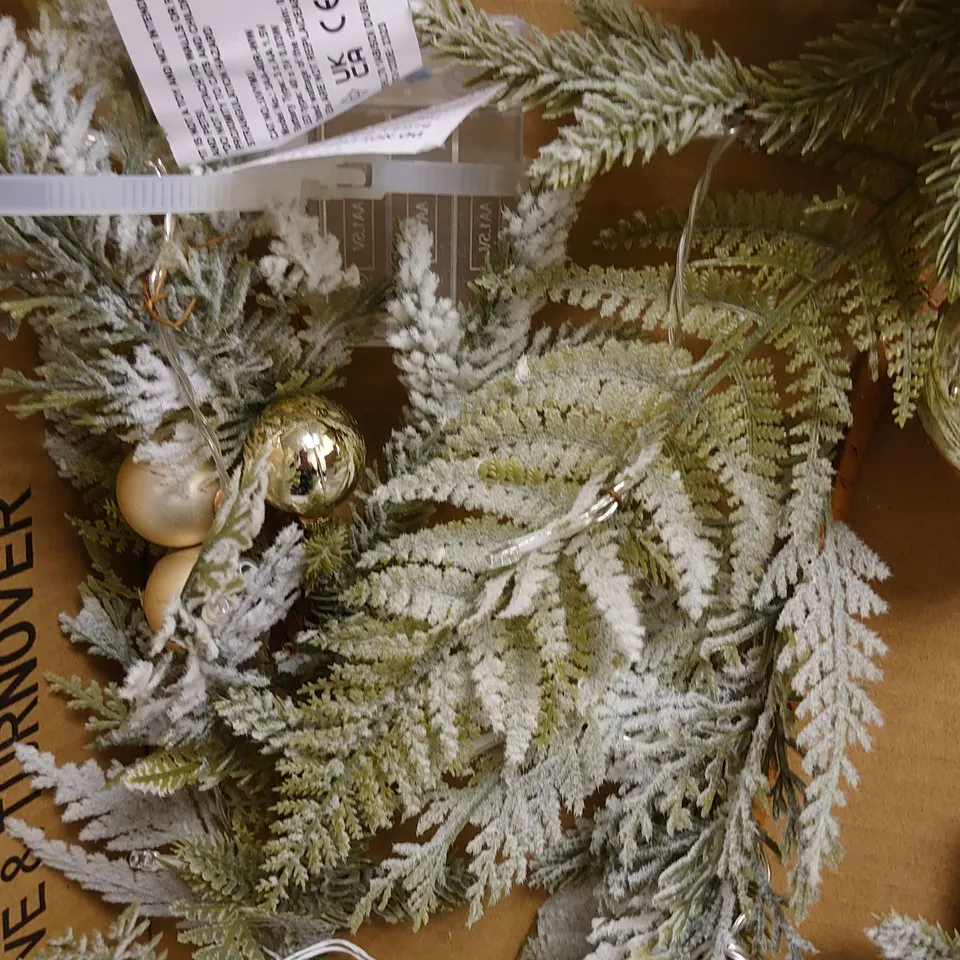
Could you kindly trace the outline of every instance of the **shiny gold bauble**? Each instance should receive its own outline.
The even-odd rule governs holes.
[[[200,556],[202,548],[198,546],[169,553],[158,561],[148,580],[142,596],[143,608],[150,628],[156,633],[162,627],[168,607],[173,600],[180,596]]]
[[[306,517],[319,517],[329,512],[346,499],[358,483],[364,469],[366,452],[364,441],[354,420],[338,405],[320,397],[304,395],[279,401],[268,408],[252,430],[245,453],[248,460],[256,459],[266,450],[270,470],[266,498],[268,503],[283,511]]]
[[[220,489],[217,473],[212,463],[201,467],[186,481],[172,479],[162,468],[150,464],[135,462],[131,453],[122,464],[116,479],[116,493],[120,511],[127,523],[146,540],[161,546],[176,548],[195,546],[203,541],[213,524],[216,499]]]
[[[955,469],[960,470],[960,307],[952,307],[942,316],[935,339],[932,359],[919,409],[920,419],[926,431],[942,455]]]

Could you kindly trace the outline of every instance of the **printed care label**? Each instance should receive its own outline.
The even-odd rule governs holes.
[[[422,62],[407,0],[109,0],[110,6],[139,77],[178,163],[185,167],[273,149],[298,138],[420,68]]]
[[[325,140],[258,158],[231,168],[234,172],[249,169],[305,160],[339,158],[353,156],[406,156],[424,153],[441,147],[470,115],[493,100],[503,89],[503,84],[477,89],[454,100],[375,124]],[[424,182],[424,190],[431,187],[431,182]]]

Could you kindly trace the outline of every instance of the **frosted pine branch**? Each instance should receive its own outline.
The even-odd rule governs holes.
[[[130,634],[131,622],[126,616],[121,622],[116,615],[131,614],[130,607],[108,609],[98,597],[85,590],[83,594],[83,606],[75,618],[63,613],[60,618],[60,624],[64,633],[72,642],[86,645],[92,654],[108,658],[117,662],[125,667],[130,665],[137,656]]]
[[[938,924],[934,925],[922,919],[911,919],[894,912],[886,916],[878,926],[867,930],[867,935],[878,948],[885,960],[956,960],[960,953],[960,938],[956,932],[949,934]]]
[[[109,770],[110,782],[98,764],[91,759],[81,766],[68,763],[58,767],[52,756],[25,745],[17,745],[17,756],[35,789],[54,789],[54,802],[62,808],[61,817],[65,823],[83,823],[79,838],[82,842],[101,843],[108,852],[125,852],[166,847],[204,829],[199,807],[187,793],[163,800],[132,791],[120,781],[123,770],[117,763]]]
[[[89,937],[85,935],[76,936],[71,929],[64,934],[52,937],[48,940],[41,955],[42,960],[165,960],[167,951],[157,950],[162,940],[162,934],[158,934],[151,939],[147,939],[150,924],[148,919],[141,919],[140,907],[135,905],[128,908],[111,926],[105,936],[98,931]]]
[[[879,637],[860,620],[883,613],[887,607],[869,585],[870,581],[886,579],[890,571],[846,526],[836,523],[827,527],[822,548],[814,541],[790,541],[771,564],[756,601],[762,605],[786,597],[777,626],[791,637],[778,659],[777,668],[790,676],[802,699],[797,716],[807,721],[798,737],[798,745],[805,753],[803,767],[810,780],[807,790],[807,804],[802,814],[797,863],[792,873],[793,906],[801,915],[815,899],[820,888],[822,867],[837,857],[839,828],[833,809],[844,804],[843,783],[855,788],[858,777],[848,754],[855,747],[870,749],[869,727],[881,723],[880,714],[869,698],[865,688],[882,677],[875,663],[887,650]]]
[[[499,238],[500,251],[491,264],[492,272],[486,275],[481,286],[481,316],[469,331],[462,355],[472,386],[476,388],[488,382],[492,377],[514,371],[530,344],[533,318],[544,302],[544,292],[538,289],[538,274],[566,260],[569,235],[584,193],[581,189],[548,193],[526,193],[520,198],[515,212],[508,212]]]
[[[93,118],[101,92],[96,84],[91,85],[80,50],[70,42],[68,32],[54,25],[45,12],[41,17],[39,29],[31,32],[29,47],[17,38],[15,21],[7,16],[0,21],[0,113],[5,134],[5,168],[11,172],[59,172],[75,174],[107,171],[109,155],[108,138],[94,133]]]
[[[264,521],[265,464],[252,462],[232,481],[184,593],[170,604],[163,626],[151,640],[145,657],[130,664],[121,694],[134,707],[122,731],[113,735],[114,739],[168,746],[206,735],[212,722],[214,699],[232,687],[265,687],[270,683],[259,662],[264,639],[271,627],[284,619],[299,593],[304,557],[300,530],[292,525],[281,530],[257,562],[246,557]],[[167,649],[168,642],[178,647],[179,655],[174,659]]]
[[[411,219],[401,225],[396,247],[397,267],[394,297],[388,305],[386,342],[395,350],[394,359],[408,393],[408,422],[421,434],[427,435],[444,424],[458,412],[464,376],[469,376],[469,368],[465,369],[460,350],[463,335],[457,306],[448,299],[438,296],[439,279],[432,270],[434,239],[427,227],[419,221]]]
[[[334,236],[322,232],[320,219],[303,214],[292,208],[278,208],[272,211],[270,221],[275,238],[270,243],[270,254],[261,258],[259,265],[266,281],[276,294],[290,296],[300,287],[312,294],[328,295],[344,286],[359,286],[360,278],[356,266],[345,270],[338,241]]]
[[[421,32],[439,51],[479,67],[486,77],[506,84],[505,103],[544,104],[550,117],[573,112],[574,123],[561,129],[558,139],[542,151],[531,172],[554,190],[578,185],[619,162],[629,166],[637,156],[647,162],[659,148],[673,153],[696,138],[716,136],[747,102],[750,80],[745,68],[718,48],[712,57],[705,54],[695,37],[667,29],[635,35],[562,32],[550,38],[534,30],[529,40],[515,35],[469,4],[451,0],[430,0],[416,19]]]
[[[168,917],[173,915],[173,905],[190,899],[189,889],[166,869],[155,872],[134,870],[129,864],[127,858],[110,858],[100,853],[89,853],[81,847],[47,838],[42,830],[28,826],[21,821],[10,819],[4,825],[11,836],[21,841],[32,854],[47,866],[61,873],[84,888],[97,893],[108,903],[123,904],[138,903],[144,916]]]
[[[81,59],[86,64],[91,75],[108,77],[118,63],[127,57],[126,49],[114,18],[105,0],[61,0],[60,11],[64,24],[71,28],[73,41],[82,43],[86,49]]]

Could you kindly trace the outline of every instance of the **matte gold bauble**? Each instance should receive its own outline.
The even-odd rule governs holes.
[[[338,405],[320,397],[304,395],[279,401],[267,409],[251,432],[246,454],[248,460],[257,459],[265,449],[270,469],[266,499],[275,508],[304,517],[319,517],[331,511],[348,497],[361,477],[366,457],[365,443],[354,420]]]
[[[926,431],[942,455],[955,469],[960,470],[960,307],[953,307],[942,316],[935,339],[932,359],[919,409],[920,419]]]
[[[201,547],[197,546],[167,554],[158,561],[148,580],[142,596],[142,604],[150,628],[156,633],[162,627],[168,607],[173,600],[180,596],[201,553]]]
[[[181,548],[198,545],[203,541],[212,526],[215,512],[215,501],[220,489],[217,473],[212,463],[204,465],[187,480],[174,480],[161,468],[151,464],[134,462],[132,452],[124,461],[117,475],[116,490],[119,509],[127,523],[147,541],[166,547]]]

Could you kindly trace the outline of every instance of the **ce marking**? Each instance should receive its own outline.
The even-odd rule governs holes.
[[[339,14],[339,23],[333,23],[337,17],[330,18],[331,22],[325,17],[321,17],[320,24],[323,30],[332,34],[338,33],[345,28],[347,19],[345,14]],[[315,8],[325,14],[335,11],[341,0],[313,0]]]

